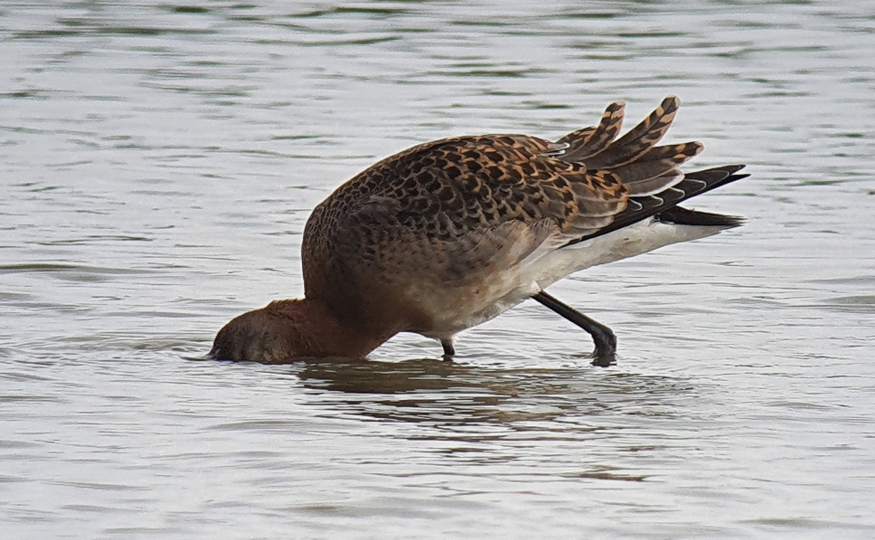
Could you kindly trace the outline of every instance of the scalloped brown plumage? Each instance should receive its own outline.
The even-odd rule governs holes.
[[[489,319],[531,296],[542,301],[546,286],[576,270],[645,252],[669,243],[703,237],[740,223],[735,217],[695,213],[714,217],[704,225],[680,211],[670,212],[681,200],[742,177],[734,174],[741,166],[725,167],[685,175],[676,168],[703,150],[700,142],[655,146],[671,125],[680,103],[670,95],[645,120],[618,139],[625,106],[615,103],[607,108],[599,125],[575,131],[554,142],[523,135],[491,135],[449,138],[422,144],[385,159],[346,182],[314,210],[306,225],[302,247],[305,299],[275,302],[233,320],[218,333],[210,356],[220,359],[284,362],[302,357],[363,356],[397,333],[414,332],[441,340],[446,354],[453,354],[452,337],[459,331]],[[636,229],[629,239],[616,239],[616,230]]]

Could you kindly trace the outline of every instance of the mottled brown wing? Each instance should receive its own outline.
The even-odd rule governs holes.
[[[380,162],[351,180],[315,209],[305,229],[303,252],[310,255],[303,260],[306,295],[356,298],[356,291],[392,282],[394,292],[433,285],[432,294],[468,283],[489,283],[487,276],[498,275],[522,261],[552,235],[575,237],[593,233],[607,225],[626,205],[627,191],[611,172],[588,173],[582,164],[565,162],[548,154],[557,152],[555,143],[524,136],[487,136],[450,139],[426,144]],[[368,314],[368,307],[345,305],[344,309]]]
[[[355,197],[359,206],[356,212],[373,216],[385,210],[386,226],[396,222],[406,228],[431,238],[450,240],[474,231],[497,226],[510,220],[534,223],[549,218],[562,230],[579,229],[583,231],[596,230],[610,222],[611,217],[624,207],[628,191],[616,176],[607,171],[587,171],[585,164],[566,161],[553,155],[562,147],[542,139],[518,135],[489,135],[437,141],[376,165],[349,183],[350,194],[337,192],[333,198]]]
[[[674,117],[678,99],[671,97],[638,126],[616,141],[624,113],[622,104],[609,105],[599,126],[570,133],[555,143],[524,135],[492,135],[446,139],[421,145],[381,161],[343,185],[314,211],[305,231],[305,252],[318,254],[303,262],[308,292],[314,282],[326,287],[343,285],[325,283],[322,274],[343,276],[345,267],[350,276],[373,270],[376,274],[399,275],[388,269],[420,262],[421,272],[432,271],[439,282],[479,278],[478,272],[518,263],[551,234],[566,240],[588,236],[608,226],[627,207],[630,196],[662,190],[683,178],[675,167],[702,150],[699,143],[654,147]]]

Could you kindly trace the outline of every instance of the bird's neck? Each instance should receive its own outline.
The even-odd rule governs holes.
[[[280,363],[308,357],[363,357],[391,337],[393,333],[376,331],[344,320],[336,315],[323,303],[312,299],[278,300],[263,308],[245,313],[229,322],[217,335],[214,345],[212,355],[218,359]]]

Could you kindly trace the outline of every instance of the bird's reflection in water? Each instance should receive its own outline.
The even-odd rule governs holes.
[[[585,365],[541,368],[535,367],[512,368],[468,362],[452,362],[430,359],[417,359],[400,362],[309,360],[297,375],[307,388],[333,391],[318,393],[317,401],[334,408],[342,408],[345,412],[401,421],[439,424],[501,423],[519,429],[557,430],[576,429],[601,429],[603,422],[594,420],[628,415],[663,416],[675,414],[675,405],[679,399],[689,398],[693,388],[685,381],[670,377],[608,371]]]
[[[400,362],[385,362],[369,360],[308,360],[305,368],[299,375],[306,385],[351,393],[380,394],[392,394],[422,390],[445,389],[455,386],[454,380],[460,375],[470,371],[470,368],[456,362],[431,359],[416,359]]]

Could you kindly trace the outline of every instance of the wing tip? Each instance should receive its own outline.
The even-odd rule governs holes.
[[[662,222],[680,225],[700,226],[707,227],[734,228],[742,225],[747,222],[747,218],[740,216],[707,212],[687,209],[679,206],[675,206],[655,215],[656,219]]]

